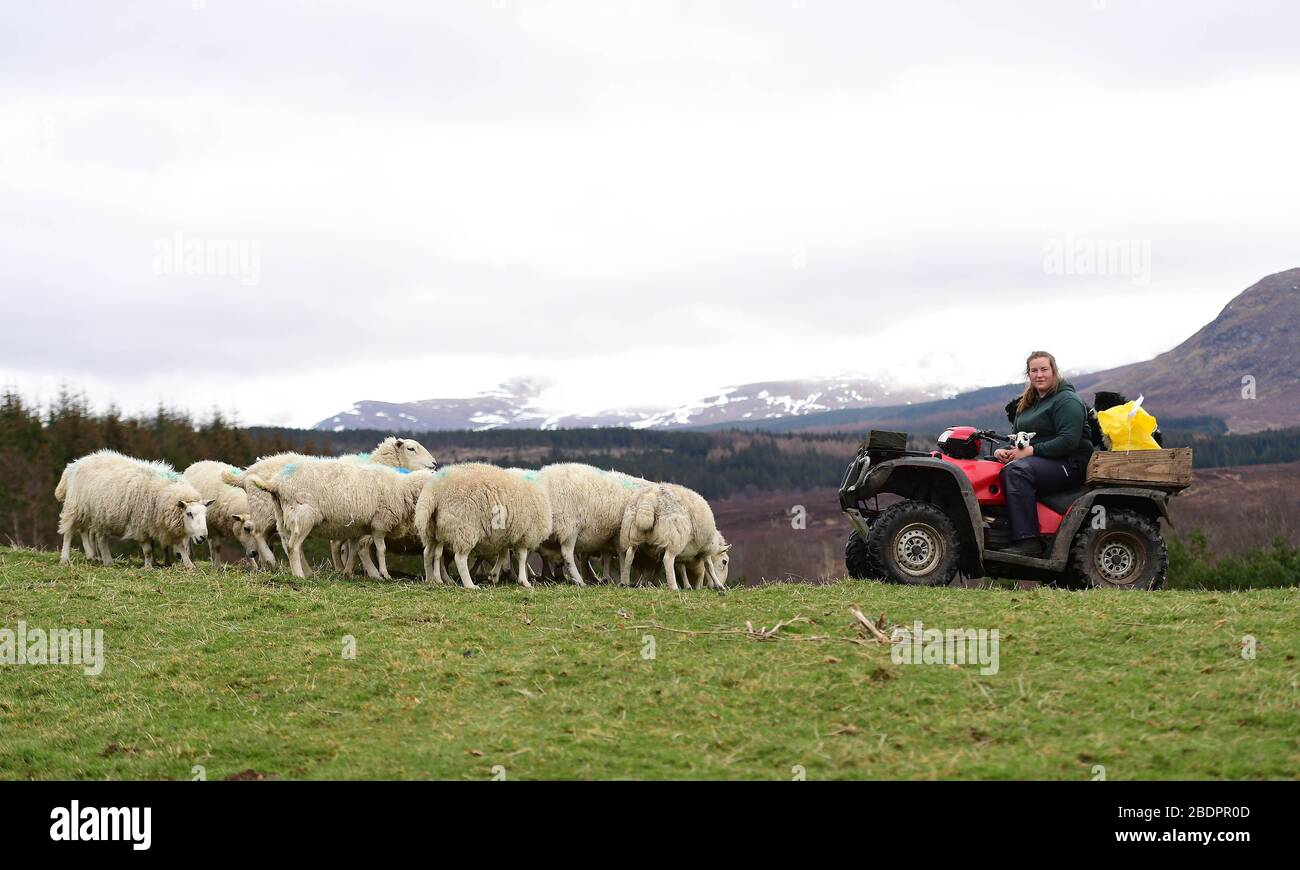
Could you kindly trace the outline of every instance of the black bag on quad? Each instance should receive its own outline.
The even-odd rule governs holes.
[[[1164,582],[1168,556],[1159,521],[1168,518],[1167,499],[1180,488],[1144,485],[1089,485],[1039,498],[1039,521],[1045,548],[1041,558],[1000,551],[1009,538],[1001,480],[1002,464],[991,457],[994,447],[1010,442],[1006,435],[954,426],[938,437],[939,451],[907,450],[905,434],[872,431],[847,469],[839,491],[840,502],[853,527],[844,552],[850,577],[925,586],[948,585],[958,573],[973,579],[987,575],[1102,588],[1156,589]]]

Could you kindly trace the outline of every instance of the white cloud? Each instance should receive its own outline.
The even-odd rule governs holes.
[[[192,408],[235,407],[246,421],[309,424],[362,398],[406,400],[473,392],[520,374],[550,381],[544,400],[560,410],[685,402],[727,383],[852,370],[926,382],[985,383],[1013,378],[1029,345],[1052,347],[1067,367],[1101,368],[1152,356],[1189,335],[1251,281],[1296,263],[1294,209],[1300,178],[1292,169],[1300,63],[1282,34],[1295,31],[1296,12],[1253,3],[1081,4],[804,4],[755,5],[519,3],[498,4],[211,4],[202,13],[168,4],[60,16],[45,6],[16,14],[9,75],[0,81],[0,261],[8,339],[0,348],[0,377],[46,393],[61,380],[134,408],[164,399]],[[1045,275],[1043,245],[1062,236],[1150,242],[1150,283],[1122,275]],[[154,241],[174,236],[256,243],[260,282],[248,288],[234,275],[155,275]]]

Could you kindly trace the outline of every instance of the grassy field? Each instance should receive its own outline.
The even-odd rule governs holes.
[[[0,776],[7,778],[191,778],[195,764],[210,778],[493,778],[792,778],[800,767],[808,778],[1092,778],[1098,764],[1109,778],[1296,778],[1300,765],[1300,591],[1267,590],[1244,593],[1119,593],[901,588],[847,581],[827,586],[783,585],[678,594],[659,589],[487,587],[476,593],[415,583],[211,571],[130,567],[58,566],[56,554],[0,548],[0,628],[103,628],[106,667],[93,678],[74,665],[0,665]],[[999,629],[999,671],[982,677],[977,666],[894,664],[888,645],[860,640],[848,608],[855,605],[894,624]],[[746,631],[801,617],[765,641]],[[1242,636],[1257,638],[1255,659],[1242,658]],[[345,636],[355,637],[355,658],[344,657]]]

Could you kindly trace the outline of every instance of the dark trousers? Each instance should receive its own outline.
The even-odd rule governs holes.
[[[1000,472],[1006,500],[1012,541],[1016,541],[1037,536],[1039,532],[1036,503],[1038,495],[1045,495],[1081,486],[1084,478],[1084,470],[1077,459],[1069,458],[1058,459],[1030,456],[1006,464]]]

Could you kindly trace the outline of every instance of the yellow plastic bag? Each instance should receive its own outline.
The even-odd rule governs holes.
[[[1151,435],[1158,426],[1157,419],[1140,407],[1144,398],[1140,395],[1138,400],[1108,409],[1097,414],[1103,433],[1109,441],[1110,449],[1115,451],[1134,450],[1161,449]]]

